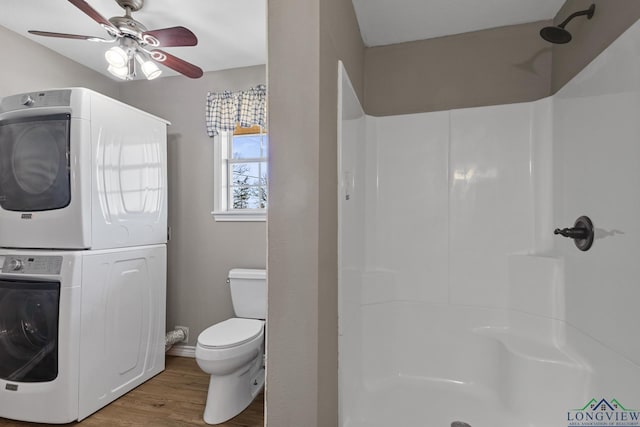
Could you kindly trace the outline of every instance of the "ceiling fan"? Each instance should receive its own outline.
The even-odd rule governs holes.
[[[67,0],[103,27],[110,37],[104,38],[90,36],[42,31],[28,30],[30,34],[49,37],[64,38],[116,44],[105,53],[105,57],[109,63],[108,71],[114,75],[124,80],[129,80],[134,78],[136,74],[136,61],[146,77],[150,80],[159,76],[161,71],[153,61],[160,63],[190,78],[200,78],[203,74],[202,69],[188,62],[157,48],[159,47],[195,46],[198,42],[197,37],[187,28],[180,26],[153,30],[149,30],[141,23],[132,18],[131,12],[139,11],[143,6],[145,0],[114,0],[126,11],[125,16],[118,16],[106,19],[84,0]]]

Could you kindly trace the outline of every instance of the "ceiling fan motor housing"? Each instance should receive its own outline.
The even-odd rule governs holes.
[[[116,0],[116,1],[123,9],[130,8],[131,12],[135,12],[139,10],[143,7],[144,1],[145,0]]]
[[[147,29],[144,25],[137,21],[132,18],[124,16],[126,17],[113,17],[108,20],[124,34],[133,36],[139,38],[141,33],[147,31]]]

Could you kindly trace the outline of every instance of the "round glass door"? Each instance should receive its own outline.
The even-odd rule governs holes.
[[[55,183],[60,167],[59,161],[60,153],[55,139],[61,137],[53,133],[51,128],[40,125],[27,128],[16,138],[13,154],[13,163],[12,168],[16,182],[22,190],[31,195],[41,195],[51,188]]]
[[[70,203],[70,175],[69,170],[70,116],[66,113],[57,115],[33,117],[9,120],[0,122],[0,204],[4,210],[27,212],[61,209]]]
[[[56,378],[58,373],[57,360],[58,332],[59,283],[53,282],[7,281],[0,279],[0,378],[8,381],[23,382],[41,382],[50,381]]]

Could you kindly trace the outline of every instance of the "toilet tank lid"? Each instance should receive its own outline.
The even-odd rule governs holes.
[[[229,272],[229,279],[249,279],[262,280],[266,280],[266,270],[262,269],[231,269]]]

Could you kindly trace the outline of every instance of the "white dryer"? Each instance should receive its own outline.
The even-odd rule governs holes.
[[[39,423],[67,423],[84,418],[160,372],[164,369],[164,353],[166,274],[164,268],[166,257],[165,244],[133,248],[87,251],[48,251],[0,250],[0,417]]]
[[[0,247],[75,249],[102,249],[166,243],[167,231],[166,121],[83,87],[28,93],[5,97],[0,102]]]

